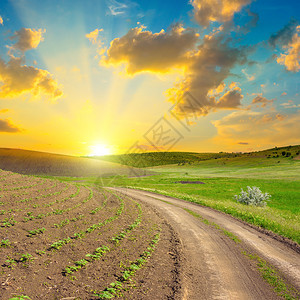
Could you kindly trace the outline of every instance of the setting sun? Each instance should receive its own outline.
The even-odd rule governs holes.
[[[97,144],[95,145],[89,146],[90,150],[89,156],[101,156],[108,155],[112,154],[112,150],[107,146],[102,144]]]

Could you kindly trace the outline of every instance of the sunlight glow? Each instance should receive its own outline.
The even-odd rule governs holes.
[[[107,146],[102,144],[97,144],[89,147],[91,151],[89,154],[89,156],[101,156],[108,155],[112,154],[112,150]]]

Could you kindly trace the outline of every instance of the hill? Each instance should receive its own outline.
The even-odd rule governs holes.
[[[131,168],[124,166],[115,163],[78,157],[41,152],[6,148],[0,148],[0,169],[25,174],[61,176],[83,177],[86,176],[99,176],[103,177],[107,176],[120,175],[137,176],[144,175],[148,175],[149,172],[139,169]]]
[[[99,157],[95,156],[89,158],[105,161],[113,162],[121,164],[135,167],[140,168],[158,166],[162,165],[177,164],[181,165],[188,164],[192,164],[201,161],[215,159],[225,157],[227,158],[239,156],[241,154],[233,153],[227,153],[223,152],[217,153],[207,153],[185,152],[149,152],[145,153],[135,153],[116,155],[108,155]]]
[[[140,168],[151,167],[175,164],[180,166],[185,165],[193,165],[198,164],[204,161],[212,161],[212,163],[224,161],[233,162],[236,164],[254,161],[268,159],[272,160],[276,159],[280,160],[285,159],[299,159],[300,149],[300,145],[295,146],[289,146],[277,148],[277,147],[260,151],[244,153],[230,153],[226,152],[212,153],[180,152],[158,152],[136,153],[117,155],[109,155],[98,157],[89,157],[91,158],[99,160],[112,162],[135,167]]]

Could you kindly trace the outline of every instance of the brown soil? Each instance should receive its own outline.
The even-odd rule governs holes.
[[[42,175],[63,176],[81,177],[90,176],[99,176],[104,177],[116,175],[141,176],[152,174],[151,172],[141,169],[121,165],[114,163],[92,159],[63,155],[54,154],[34,151],[14,149],[4,148],[0,148],[0,169],[24,174]]]
[[[126,299],[176,299],[281,299],[263,279],[257,269],[256,262],[243,255],[242,251],[258,255],[274,266],[287,283],[299,290],[300,284],[299,268],[300,264],[299,255],[284,244],[229,216],[211,209],[177,199],[141,191],[125,189],[106,189],[26,176],[0,170],[0,299],[9,299],[16,295],[26,295],[33,299],[100,299],[95,293],[100,293],[106,290],[112,282],[122,281],[121,298]],[[157,234],[161,234],[156,247],[144,265],[127,281],[122,279],[123,272],[146,251]],[[219,229],[204,222],[188,213],[185,208],[195,212],[210,221],[235,234],[242,242],[237,244]],[[96,249],[105,245],[111,249],[98,259],[87,258],[85,254],[93,254]],[[76,266],[75,262],[83,259],[89,262],[83,267],[69,275],[65,272],[67,266]],[[54,242],[66,241],[57,249],[51,248]],[[125,232],[125,236],[117,243],[112,240]],[[30,231],[43,228],[42,232],[30,236]],[[5,240],[9,240],[10,244],[5,247]],[[293,291],[296,298],[298,292]]]
[[[0,277],[0,299],[9,299],[16,295],[26,295],[33,299],[69,299],[99,299],[94,295],[94,291],[101,292],[113,282],[120,279],[125,267],[140,257],[156,234],[160,232],[160,238],[155,250],[144,266],[133,275],[133,280],[122,283],[127,290],[122,290],[123,295],[129,299],[177,299],[180,294],[181,266],[180,257],[181,245],[178,237],[170,225],[161,217],[157,211],[146,204],[141,204],[141,212],[136,202],[128,197],[93,187],[78,186],[53,180],[48,180],[0,171],[1,210],[0,220],[0,264],[1,268]],[[111,250],[97,260],[92,260],[84,267],[70,275],[64,274],[64,269],[68,266],[75,266],[75,262],[83,259],[87,259],[86,254],[93,254],[95,249],[104,245],[108,246]],[[136,221],[140,213],[142,221],[133,229],[128,231],[126,236],[116,244],[112,238],[128,228]],[[60,249],[55,250],[50,247],[54,242],[63,240],[68,237],[72,237],[69,243],[64,244]],[[86,229],[100,222],[104,224],[90,233]],[[42,228],[44,232],[29,237],[29,231]],[[81,238],[75,239],[74,233],[86,232]],[[21,259],[24,254],[32,255],[28,262]],[[3,241],[8,239],[11,244],[5,248]],[[124,202],[124,206],[121,214],[117,214]],[[7,220],[13,226],[6,227]],[[115,218],[105,224],[103,221]],[[16,185],[17,189],[10,189]],[[29,184],[33,186],[28,188]]]
[[[182,266],[183,281],[181,287],[183,294],[183,299],[281,299],[263,279],[257,269],[256,263],[243,253],[257,255],[268,262],[280,275],[290,288],[290,292],[297,300],[300,295],[300,255],[287,244],[274,239],[270,236],[263,233],[245,223],[239,221],[230,216],[212,209],[181,200],[148,192],[121,188],[113,188],[156,208],[168,221],[178,234],[182,243],[184,262]],[[236,243],[225,235],[219,228],[226,230],[241,239],[240,243]],[[186,209],[195,213],[212,223],[221,226],[218,228],[208,224],[202,220],[191,215]]]

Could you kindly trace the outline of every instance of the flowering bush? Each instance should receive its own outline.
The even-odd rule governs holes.
[[[248,205],[261,206],[263,207],[267,205],[267,202],[271,196],[270,194],[266,193],[262,193],[260,189],[257,187],[253,186],[252,188],[248,186],[247,188],[248,190],[247,192],[242,189],[240,194],[234,196],[235,200],[241,203]]]

